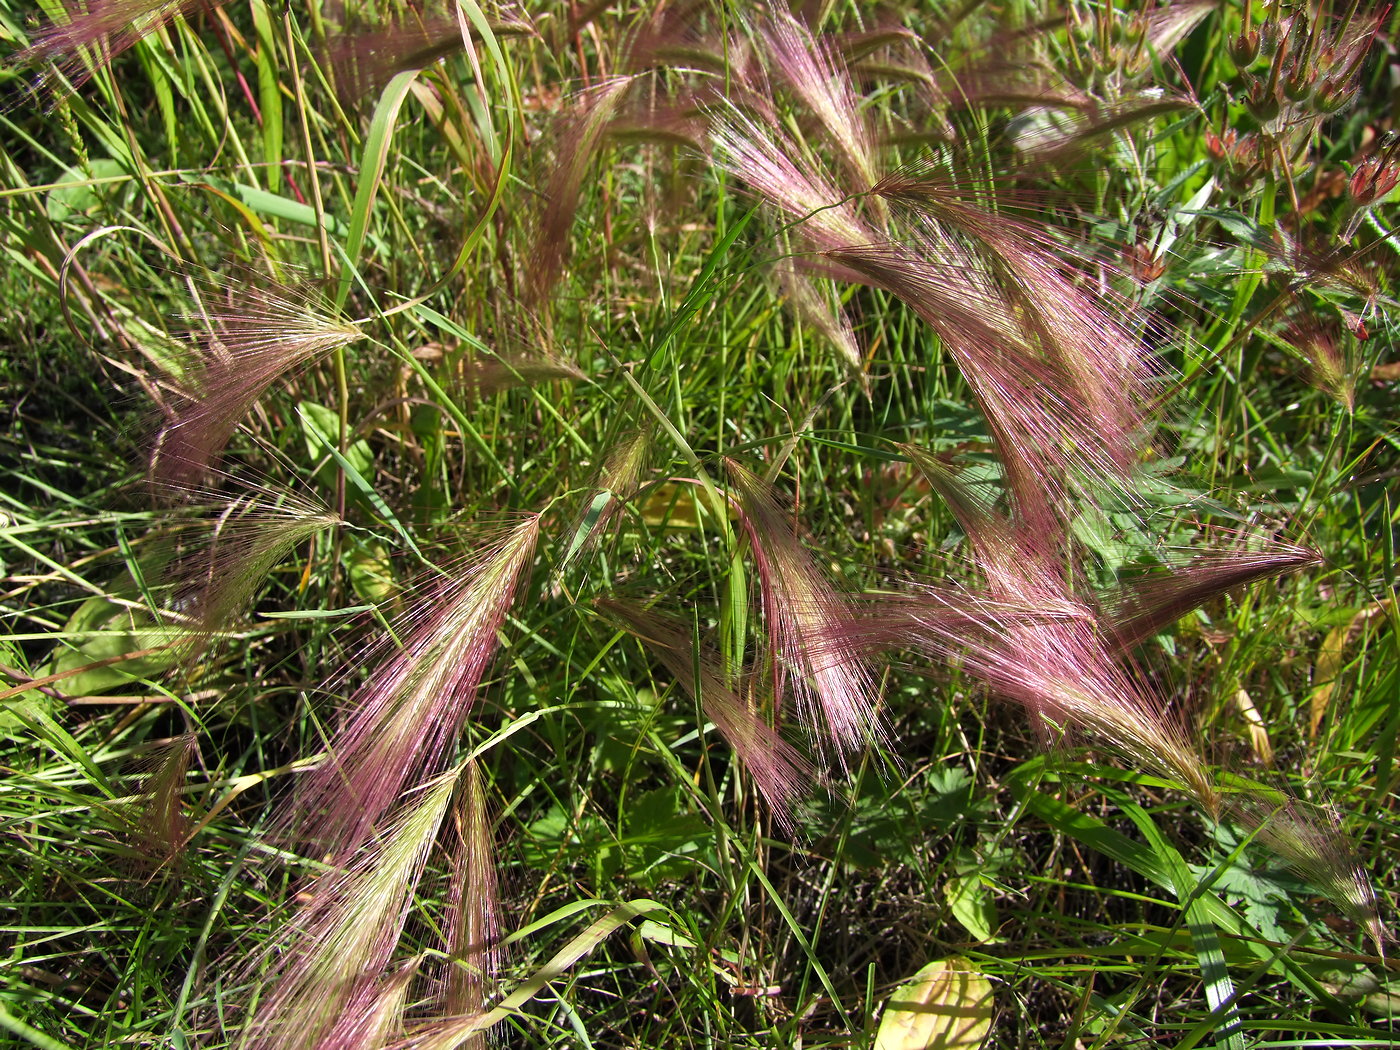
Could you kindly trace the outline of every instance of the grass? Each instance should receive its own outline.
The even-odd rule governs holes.
[[[0,871],[7,872],[0,1036],[18,1046],[458,1047],[807,1046],[1074,1048],[1394,1045],[1400,984],[1389,956],[1400,782],[1395,536],[1393,61],[1400,16],[1353,4],[1070,4],[1053,15],[1026,3],[787,9],[736,5],[360,7],[154,6],[115,0],[37,12],[0,1],[13,104],[0,116],[0,378],[5,390],[0,667]]]

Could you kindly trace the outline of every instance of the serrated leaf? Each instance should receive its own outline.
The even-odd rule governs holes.
[[[960,957],[930,962],[893,993],[885,1009],[875,1040],[875,1050],[968,1050],[982,1046],[991,1030],[995,1006],[992,985],[971,962]]]

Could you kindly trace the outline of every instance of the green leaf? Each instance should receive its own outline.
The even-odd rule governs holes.
[[[689,811],[686,794],[676,787],[661,787],[630,799],[624,811],[623,832],[620,842],[623,848],[628,875],[644,885],[655,887],[664,881],[680,879],[693,874],[699,859],[706,851],[712,836],[708,823],[697,813]]]
[[[638,927],[638,934],[641,938],[663,945],[685,949],[694,949],[699,947],[698,943],[686,935],[676,930],[673,926],[646,919]]]
[[[354,276],[362,261],[362,254],[376,198],[381,185],[399,112],[414,81],[421,71],[414,69],[399,73],[385,86],[373,115],[359,166],[357,185],[344,246],[344,268],[335,298],[337,311],[344,307],[354,280]]]
[[[390,523],[397,525],[397,520],[366,479],[373,469],[373,452],[365,439],[354,441],[343,453],[338,449],[339,415],[332,408],[303,400],[297,407],[308,457],[314,460],[326,453],[341,467],[352,487],[377,511]],[[318,473],[318,480],[330,489],[335,485],[334,471],[328,463]]]
[[[994,940],[994,932],[998,924],[998,917],[994,901],[988,888],[976,874],[951,877],[945,884],[944,892],[954,916],[973,938],[980,943],[987,943]]]
[[[1246,484],[1239,486],[1246,492],[1253,494],[1267,494],[1286,489],[1305,489],[1311,485],[1316,478],[1312,471],[1301,469],[1291,469],[1279,467],[1263,469],[1253,472],[1251,480]]]
[[[281,86],[278,79],[277,52],[270,13],[265,2],[258,0],[251,5],[257,41],[257,74],[263,145],[263,160],[269,191],[276,191],[283,179],[282,160],[284,131]]]
[[[205,187],[240,202],[256,215],[281,220],[295,224],[314,228],[319,224],[315,209],[311,206],[258,187],[249,186],[213,176],[200,176],[180,175],[182,180],[193,185]],[[331,234],[342,235],[347,229],[344,222],[328,214],[324,218],[325,229]]]
[[[40,1050],[72,1050],[71,1044],[63,1042],[29,1025],[11,1013],[4,1005],[0,1003],[0,1027]]]
[[[739,236],[757,212],[759,207],[754,206],[737,220],[716,243],[707,257],[691,288],[664,328],[654,340],[647,368],[654,369],[661,367],[663,353],[669,346],[676,333],[689,324],[698,312],[719,293],[719,281],[714,280],[722,262]]]
[[[1142,833],[1171,876],[1191,934],[1202,976],[1205,993],[1215,1021],[1218,1048],[1225,1050],[1245,1050],[1242,1023],[1236,1003],[1236,993],[1211,914],[1202,896],[1206,887],[1196,880],[1179,851],[1166,840],[1149,814],[1141,807],[1125,799],[1120,799],[1120,805]]]
[[[1044,758],[1037,758],[1023,764],[1007,781],[1008,787],[1028,811],[1063,833],[1137,872],[1163,888],[1176,893],[1176,882],[1168,865],[1155,851],[1110,828],[1100,820],[1074,809],[1045,791],[1031,774],[1044,767]],[[1335,999],[1287,953],[1278,953],[1241,917],[1209,890],[1201,890],[1198,902],[1201,920],[1208,920],[1223,932],[1239,939],[1239,943],[1270,967],[1275,968],[1304,992],[1332,1006],[1338,1005]]]
[[[57,754],[67,758],[83,769],[91,781],[109,797],[115,797],[116,792],[86,750],[53,716],[43,705],[44,700],[32,700],[26,695],[17,698],[18,702],[11,704],[7,712],[19,726],[23,726],[33,737],[41,741]],[[13,730],[6,730],[11,736],[16,735]]]
[[[151,624],[148,615],[102,596],[94,596],[83,602],[65,626],[65,632],[82,640],[62,643],[54,650],[47,664],[34,677],[62,674],[67,675],[55,685],[65,694],[72,696],[99,695],[159,673],[172,665],[177,657],[173,649],[104,664],[126,654],[167,646],[178,638],[178,633],[170,628]]]
[[[111,158],[96,158],[89,164],[90,178],[77,168],[70,168],[63,173],[62,181],[46,194],[46,212],[50,220],[57,222],[93,211],[101,205],[104,199],[120,191],[131,182],[126,166]]]
[[[508,1017],[520,1012],[521,1008],[552,982],[563,976],[581,959],[590,953],[615,932],[636,918],[658,910],[668,910],[660,902],[638,898],[620,905],[575,937],[529,978],[521,983],[490,1012],[483,1015],[468,1017],[458,1034],[464,1036],[472,1032],[486,1030]]]
[[[383,543],[374,538],[353,544],[347,556],[348,570],[352,588],[359,598],[374,605],[379,605],[391,599],[398,593],[399,587],[392,570],[389,552]]]

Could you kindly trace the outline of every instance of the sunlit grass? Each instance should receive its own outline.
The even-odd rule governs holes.
[[[0,379],[6,391],[0,541],[6,633],[0,640],[0,867],[9,878],[0,1026],[20,1046],[398,1047],[515,1046],[872,1046],[890,993],[937,959],[990,980],[991,1000],[964,1004],[1003,1047],[1378,1045],[1392,1042],[1400,984],[1381,952],[1395,905],[1400,723],[1393,386],[1391,49],[1400,20],[1362,5],[1032,5],[774,10],[746,5],[371,9],[93,3],[50,21],[0,1],[13,59],[5,74],[38,104],[0,114]]]

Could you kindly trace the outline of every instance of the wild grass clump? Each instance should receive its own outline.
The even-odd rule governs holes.
[[[1400,986],[1386,952],[1394,894],[1397,707],[1391,202],[1400,178],[1388,101],[1399,16],[1357,4],[1182,3],[881,9],[773,5],[295,7],[107,1],[5,13],[12,87],[43,105],[5,110],[2,301],[8,419],[0,737],[11,782],[0,794],[14,913],[0,1024],[28,1044],[365,1048],[705,1044],[752,1046],[1016,1046],[1389,1044]],[[55,383],[44,355],[91,381]]]

